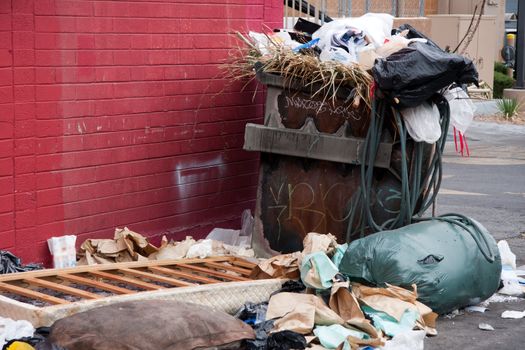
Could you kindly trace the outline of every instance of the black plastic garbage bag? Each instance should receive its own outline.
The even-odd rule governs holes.
[[[286,330],[274,333],[273,333],[268,337],[267,346],[268,350],[300,350],[305,349],[307,344],[306,340],[304,336],[298,333],[289,330]]]
[[[446,313],[458,308],[477,303],[488,298],[498,289],[501,271],[501,260],[495,240],[484,227],[475,221],[462,216],[447,216],[410,225],[396,230],[380,232],[351,242],[339,266],[340,272],[349,276],[349,280],[383,287],[386,283],[410,289],[412,284],[417,284],[418,299],[438,313]]]
[[[273,328],[274,324],[274,320],[269,320],[258,323],[252,327],[255,332],[255,339],[246,340],[246,350],[268,350],[267,344],[268,340],[268,335]]]
[[[4,274],[22,272],[35,270],[42,269],[42,265],[34,264],[22,265],[21,259],[16,256],[10,252],[2,250],[0,250],[0,274]]]
[[[469,59],[459,55],[448,53],[433,45],[428,43],[415,42],[386,58],[377,59],[372,70],[377,87],[389,98],[399,103],[399,107],[415,107],[427,100],[440,90],[454,83],[463,84],[478,83],[478,73],[473,62]]]

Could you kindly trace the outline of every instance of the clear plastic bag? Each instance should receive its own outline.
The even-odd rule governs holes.
[[[454,127],[463,134],[465,134],[473,119],[476,108],[468,95],[463,89],[457,87],[446,91],[443,95],[449,102],[450,110],[451,123],[453,127]]]
[[[425,142],[431,144],[435,143],[441,136],[440,116],[439,111],[436,105],[425,102],[417,107],[401,109],[401,113],[405,121],[407,130],[411,137],[417,142]]]

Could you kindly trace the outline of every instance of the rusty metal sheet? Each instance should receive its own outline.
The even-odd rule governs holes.
[[[349,213],[352,197],[357,191],[360,185],[360,166],[270,154],[262,154],[261,160],[260,181],[255,216],[259,223],[255,228],[254,250],[264,255],[271,255],[271,251],[292,252],[302,249],[302,241],[308,232],[333,233],[341,243],[346,241],[346,234],[349,221]],[[374,204],[372,210],[376,218],[382,222],[395,216],[399,210],[399,196],[402,183],[386,170],[381,170],[379,176],[380,180],[375,181],[373,187]],[[350,239],[360,238],[353,235]]]

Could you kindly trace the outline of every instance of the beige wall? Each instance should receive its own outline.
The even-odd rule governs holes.
[[[487,0],[484,11],[484,15],[496,16],[496,23],[495,30],[496,34],[494,40],[486,45],[492,45],[494,49],[494,59],[501,62],[501,50],[504,44],[505,26],[505,0]],[[476,5],[482,2],[479,0],[439,0],[438,5],[438,14],[473,14]]]
[[[483,16],[479,28],[464,55],[473,60],[478,70],[481,79],[487,83],[492,87],[493,83],[494,69],[493,70],[494,60],[494,43],[496,40],[496,17],[492,16]],[[444,49],[448,47],[452,50],[454,50],[467,31],[471,20],[471,15],[433,15],[429,17],[431,21],[431,38]]]

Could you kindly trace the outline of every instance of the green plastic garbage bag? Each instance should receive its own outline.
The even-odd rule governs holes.
[[[339,266],[339,270],[353,281],[379,286],[383,286],[387,283],[410,289],[412,284],[416,284],[420,302],[424,303],[438,313],[442,314],[467,305],[479,303],[492,295],[498,289],[501,270],[501,260],[495,240],[482,225],[473,220],[460,215],[448,215],[410,225],[396,230],[380,232],[352,242],[349,246]]]

